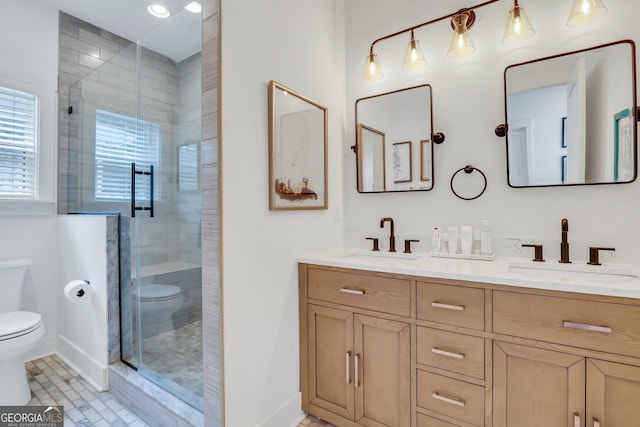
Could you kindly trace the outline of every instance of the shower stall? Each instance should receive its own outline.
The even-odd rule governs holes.
[[[203,407],[201,207],[200,163],[201,95],[200,15],[183,10],[128,47],[69,88],[69,152],[68,213],[117,213],[119,217],[120,327],[121,359],[142,375],[199,410]]]

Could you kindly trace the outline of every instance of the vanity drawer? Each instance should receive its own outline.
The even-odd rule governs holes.
[[[484,339],[477,337],[456,333],[428,328],[417,327],[417,362],[423,364],[470,376],[480,379],[484,379]]]
[[[455,425],[435,418],[418,413],[417,416],[417,427],[456,427]]]
[[[422,408],[446,415],[459,420],[479,426],[483,426],[484,410],[484,389],[483,387],[424,371],[418,370],[417,379],[417,405]]]
[[[474,288],[418,282],[417,289],[417,315],[419,319],[479,330],[484,330],[484,290]]]
[[[387,313],[410,317],[411,313],[411,290],[410,281],[363,274],[342,272],[319,269],[309,268],[308,273],[308,298]]]
[[[640,357],[640,307],[621,304],[579,300],[567,298],[523,294],[503,291],[493,291],[493,329],[495,333],[510,335],[618,354]]]

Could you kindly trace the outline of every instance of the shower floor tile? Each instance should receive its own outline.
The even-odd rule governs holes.
[[[189,395],[183,396],[187,401],[198,406],[203,407],[203,355],[202,320],[196,320],[177,329],[168,331],[143,339],[142,344],[142,367],[154,372],[148,372],[144,375],[155,377],[164,383],[168,380],[173,382],[186,390]]]
[[[52,355],[26,363],[27,376],[32,393],[32,398],[28,405],[64,405],[65,417],[64,427],[84,426],[137,427],[144,427],[148,425],[121,404],[109,392],[98,392],[80,376],[55,355]]]

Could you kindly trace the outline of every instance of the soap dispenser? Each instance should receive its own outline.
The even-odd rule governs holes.
[[[482,225],[480,231],[480,253],[483,255],[492,255],[494,251],[493,244],[492,234],[490,225],[489,220],[483,220]]]

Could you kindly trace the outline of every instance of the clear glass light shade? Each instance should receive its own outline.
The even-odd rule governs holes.
[[[503,43],[516,43],[531,38],[535,33],[530,21],[523,8],[516,6],[509,13],[507,24],[503,38]]]
[[[404,60],[402,67],[409,70],[415,70],[424,68],[428,64],[421,50],[420,46],[419,41],[415,40],[413,31],[411,31],[411,39],[407,46],[405,53]]]
[[[588,24],[605,15],[608,10],[602,0],[574,0],[567,23],[568,26],[572,27],[584,25]]]
[[[474,53],[476,49],[469,33],[467,26],[468,15],[464,14],[460,14],[453,17],[452,21],[455,27],[452,37],[448,52],[448,56],[456,58],[464,58]]]
[[[362,74],[365,79],[370,80],[376,80],[382,78],[383,76],[382,70],[379,62],[377,58],[377,55],[372,52],[366,56],[365,60],[364,69]]]

